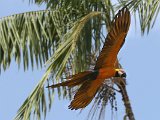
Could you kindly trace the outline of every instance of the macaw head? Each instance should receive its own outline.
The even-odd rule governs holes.
[[[127,78],[125,77],[127,76],[125,71],[122,69],[115,69],[116,73],[115,72],[115,77]]]

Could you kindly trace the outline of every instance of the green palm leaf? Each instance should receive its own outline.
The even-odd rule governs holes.
[[[121,6],[122,7],[126,5],[135,13],[135,21],[136,19],[136,15],[138,14],[139,19],[140,23],[141,31],[143,35],[146,31],[148,34],[150,30],[154,25],[160,10],[160,0],[118,0],[120,4],[120,5],[117,6],[119,7]]]
[[[6,17],[1,19],[0,22],[0,30],[1,28],[0,35],[0,44],[1,52],[4,54],[1,54],[1,64],[3,64],[3,68],[5,69],[9,66],[11,58],[14,56],[16,61],[17,61],[18,65],[20,65],[21,57],[21,53],[23,57],[24,68],[25,70],[28,66],[29,60],[29,55],[30,57],[32,66],[33,68],[33,62],[35,58],[36,63],[42,65],[41,60],[42,62],[42,57],[46,59],[43,60],[46,61],[48,53],[48,49],[52,47],[48,46],[53,43],[56,36],[52,36],[49,34],[56,34],[55,28],[53,23],[52,16],[56,14],[55,13],[54,11],[41,11],[37,12],[30,12]],[[42,45],[41,47],[42,42],[46,44],[47,49],[45,49]],[[49,24],[47,23],[50,23],[50,27],[52,27],[54,31],[50,31],[52,30],[47,28],[49,28]],[[29,46],[30,49],[28,49],[28,46]],[[44,54],[41,53],[45,52],[44,53]],[[34,51],[34,56],[33,54]]]
[[[0,53],[1,51],[0,58],[0,63],[3,67],[4,71],[9,66],[12,58],[15,57],[15,60],[19,66],[22,58],[25,71],[28,67],[30,61],[33,69],[34,66],[34,62],[36,62],[37,66],[42,66],[49,57],[49,55],[53,54],[53,53],[56,48],[56,44],[58,43],[59,39],[65,32],[68,26],[69,28],[75,20],[71,19],[69,15],[77,12],[78,11],[70,10],[71,11],[59,9],[54,11],[48,10],[32,12],[30,12],[14,15],[2,18],[0,21]],[[65,21],[63,20],[65,17]],[[70,23],[66,22],[70,21]]]
[[[17,115],[15,118],[15,120],[26,119],[30,119],[32,113],[35,115],[36,119],[40,119],[41,117],[40,113],[43,113],[45,117],[47,109],[45,94],[44,91],[44,87],[45,83],[50,75],[54,75],[52,76],[56,79],[59,79],[61,75],[64,71],[63,71],[67,63],[70,56],[74,54],[74,51],[77,47],[77,42],[79,39],[80,34],[85,25],[88,21],[90,19],[94,16],[98,15],[101,13],[99,12],[91,12],[91,13],[87,15],[75,22],[72,28],[62,37],[61,38],[59,43],[57,49],[53,55],[47,62],[46,64],[49,65],[49,66],[45,74],[42,79],[38,84],[34,90],[31,94],[25,101],[19,110]],[[50,105],[51,103],[53,101],[50,101]],[[43,109],[40,108],[43,107]]]

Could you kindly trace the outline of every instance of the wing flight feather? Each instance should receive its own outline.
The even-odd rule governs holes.
[[[125,41],[125,38],[129,29],[130,23],[130,13],[129,11],[126,7],[124,8],[118,12],[112,22],[112,27],[106,38],[104,45],[100,54],[98,58],[94,69],[96,70],[101,68],[108,67],[114,67],[117,57],[117,55],[119,51],[123,45]]]

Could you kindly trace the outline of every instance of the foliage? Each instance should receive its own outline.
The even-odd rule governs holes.
[[[158,16],[160,9],[160,0],[118,0],[120,4],[119,7],[122,6],[127,5],[128,3],[128,7],[134,12],[135,16],[135,21],[137,17],[136,15],[138,14],[141,30],[142,34],[146,33],[145,32],[149,33],[150,30],[154,25]]]
[[[0,19],[0,69],[6,70],[10,65],[12,59],[14,58],[18,65],[23,61],[24,70],[27,70],[31,63],[32,69],[36,66],[42,68],[45,62],[46,72],[33,91],[25,101],[19,110],[14,120],[29,119],[33,116],[37,119],[41,119],[42,116],[46,117],[47,110],[51,108],[52,103],[54,95],[54,91],[46,91],[45,85],[52,81],[53,83],[58,82],[65,80],[65,77],[78,72],[93,68],[96,58],[100,52],[101,48],[106,36],[106,32],[109,31],[111,25],[111,21],[115,13],[115,11],[119,9],[124,6],[128,6],[135,15],[135,21],[138,13],[139,18],[142,34],[144,34],[147,30],[147,34],[152,27],[153,27],[159,12],[159,0],[118,0],[115,5],[109,0],[58,0],[30,0],[30,3],[41,5],[42,4],[47,4],[47,10],[29,12],[5,17]],[[99,95],[103,92],[105,87],[103,87],[98,91],[100,91],[95,100],[95,105],[98,105],[96,101],[101,101],[105,104],[102,104],[99,118],[103,115],[101,111],[105,110],[106,103],[110,99],[109,95],[113,96],[112,90],[108,94],[108,90],[106,93],[108,97],[100,99]],[[72,89],[67,90],[66,88],[58,89],[59,95],[63,95],[64,98],[71,98]],[[95,106],[93,106],[93,114],[95,111],[94,110]],[[46,92],[49,96],[47,98]]]

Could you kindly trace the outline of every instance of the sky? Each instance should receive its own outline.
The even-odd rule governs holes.
[[[127,73],[127,88],[133,110],[136,120],[155,120],[159,117],[160,99],[160,95],[158,91],[160,91],[160,82],[159,78],[160,72],[159,67],[160,69],[160,57],[159,53],[160,49],[160,31],[158,19],[154,27],[147,36],[146,33],[142,38],[139,26],[135,27],[133,17],[131,26],[128,34],[126,38],[126,41],[118,56],[119,56],[120,62]],[[22,68],[19,70],[17,64],[13,61],[9,69],[4,72],[0,73],[0,120],[12,120],[16,114],[17,111],[27,97],[31,92],[42,76],[46,69],[34,69],[34,72],[30,68],[28,71],[24,72]],[[66,100],[60,100],[56,97],[53,104],[51,111],[47,115],[46,120],[63,120],[80,120],[84,119],[87,115],[89,108],[87,107],[85,111],[81,114],[77,111],[72,111],[67,109],[68,104],[69,106],[70,101]],[[0,18],[14,14],[19,13],[36,10],[40,10],[45,9],[45,5],[40,6],[29,4],[28,0],[22,1],[24,0],[16,0],[12,1],[8,0],[0,0]],[[122,120],[122,116],[125,114],[122,101],[119,94],[118,103],[118,108],[117,115],[115,120]],[[108,106],[107,111],[107,115],[110,115],[110,111]],[[106,116],[106,120],[111,120],[110,117]]]

